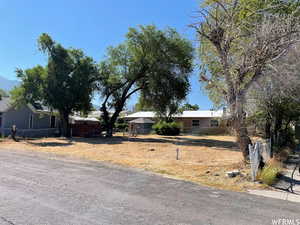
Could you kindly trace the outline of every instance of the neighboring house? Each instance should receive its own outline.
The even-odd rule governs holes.
[[[69,119],[69,121],[71,125],[71,132],[72,136],[83,137],[89,137],[100,136],[101,134],[101,125],[99,119],[90,117],[87,118],[78,116],[70,116]]]
[[[6,136],[10,135],[12,125],[16,125],[17,129],[17,136],[33,137],[52,136],[59,132],[57,128],[59,124],[56,116],[54,116],[50,110],[40,104],[29,104],[22,106],[18,107],[14,107],[11,105],[10,98],[4,96],[0,101],[0,133]]]
[[[129,121],[129,132],[132,134],[148,134],[152,131],[152,127],[155,122],[154,121],[147,118],[139,118],[137,119],[136,119]]]
[[[224,129],[220,127],[220,123],[222,118],[223,118],[224,112],[223,110],[217,111],[213,111],[209,110],[205,111],[203,110],[199,110],[201,111],[185,111],[181,114],[175,115],[174,117],[175,121],[180,122],[182,125],[182,131],[186,133],[219,133],[224,132]],[[155,114],[154,112],[146,111],[140,111],[142,112],[137,112],[127,116],[125,116],[125,119],[129,121],[140,118],[155,119]]]

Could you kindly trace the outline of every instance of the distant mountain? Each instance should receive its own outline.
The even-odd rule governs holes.
[[[6,91],[7,92],[8,92],[16,86],[18,86],[20,82],[16,80],[9,80],[5,78],[0,76],[0,89],[2,89]]]

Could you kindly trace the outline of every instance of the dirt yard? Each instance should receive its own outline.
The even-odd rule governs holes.
[[[133,137],[128,138],[121,135],[117,135],[111,139],[99,138],[93,138],[89,139],[79,138],[68,139],[60,138],[47,138],[31,140],[21,140],[15,143],[11,140],[5,139],[0,142],[0,149],[28,150],[52,153],[72,157],[98,161],[105,161],[130,167],[139,168],[162,174],[169,177],[190,181],[201,184],[229,190],[244,191],[248,189],[263,188],[261,185],[250,182],[249,169],[242,164],[242,155],[237,149],[235,142],[235,138],[230,136],[187,136],[167,137],[152,135]],[[235,169],[239,169],[243,176],[239,176],[235,178],[227,178],[226,172]],[[179,149],[179,160],[176,160],[176,149]]]

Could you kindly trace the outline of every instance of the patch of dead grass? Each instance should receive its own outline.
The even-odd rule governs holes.
[[[0,149],[18,149],[45,152],[97,161],[105,161],[129,167],[139,168],[158,173],[166,176],[224,189],[238,191],[262,187],[261,185],[251,182],[249,176],[249,168],[242,163],[242,154],[237,149],[235,143],[235,138],[231,136],[189,136],[165,137],[154,135],[139,136],[134,138],[125,137],[117,135],[111,139],[99,138],[93,138],[89,139],[79,138],[68,139],[60,138],[47,138],[28,140],[22,140],[18,142],[7,140],[0,142]],[[243,175],[233,178],[227,178],[226,171],[239,169]],[[179,148],[179,160],[176,160],[176,149]]]

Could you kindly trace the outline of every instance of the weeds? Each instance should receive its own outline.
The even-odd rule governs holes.
[[[279,173],[281,172],[282,168],[280,163],[273,160],[273,161],[268,162],[262,170],[257,178],[265,184],[266,184],[270,186],[276,183],[278,178]]]

